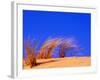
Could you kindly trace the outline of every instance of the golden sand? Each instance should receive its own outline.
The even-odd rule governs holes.
[[[37,59],[37,65],[33,67],[33,69],[36,68],[34,69],[39,68],[53,68],[66,67],[76,67],[89,66],[91,65],[91,57],[67,57],[63,58],[59,58],[45,59]],[[24,66],[24,69],[29,69],[29,67],[28,66]]]

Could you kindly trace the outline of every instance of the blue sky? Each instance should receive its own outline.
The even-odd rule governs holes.
[[[69,12],[59,12],[45,11],[41,11],[27,10],[23,10],[23,39],[24,41],[28,39],[34,39],[38,44],[38,48],[42,46],[43,42],[49,38],[58,37],[65,37],[69,38],[70,37],[75,38],[75,39],[83,50],[78,53],[77,52],[77,56],[90,56],[91,54],[91,14],[89,13],[79,13],[71,12],[73,13]],[[69,56],[72,56],[70,53]]]

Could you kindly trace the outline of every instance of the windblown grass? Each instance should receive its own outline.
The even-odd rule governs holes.
[[[54,48],[58,45],[59,45],[59,44],[61,41],[61,39],[53,39],[46,41],[41,48],[37,57],[39,59],[43,59],[52,58],[52,53],[54,52],[52,52]]]
[[[36,60],[35,51],[34,47],[32,48],[30,43],[28,41],[25,45],[25,49],[27,54],[27,56],[28,57],[24,58],[24,65],[27,65],[31,67],[29,68],[31,68],[36,65]]]
[[[53,52],[54,49],[58,46],[60,46],[59,53],[59,57],[61,58],[65,57],[66,52],[64,51],[66,51],[73,48],[75,49],[79,49],[79,46],[75,43],[73,39],[67,39],[57,38],[53,38],[55,39],[50,39],[46,41],[45,42],[41,47],[38,53],[36,53],[36,49],[33,47],[32,49],[31,45],[33,45],[33,44],[29,42],[25,43],[25,48],[27,55],[27,56],[24,60],[24,65],[29,65],[30,67],[31,69],[32,67],[37,65],[36,59],[45,59],[52,58]]]

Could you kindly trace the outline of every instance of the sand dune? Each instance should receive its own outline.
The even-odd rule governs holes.
[[[31,68],[34,68],[32,69],[41,68],[53,68],[66,67],[77,67],[86,66],[90,66],[91,64],[91,58],[89,57],[66,57],[64,58],[59,58],[45,59],[37,59],[37,65]],[[29,67],[28,66],[24,66],[24,69],[29,69]]]

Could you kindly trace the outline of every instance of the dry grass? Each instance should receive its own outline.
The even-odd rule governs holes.
[[[31,45],[34,45],[32,43],[28,41],[28,42],[25,43],[25,48],[27,55],[26,59],[25,57],[23,61],[24,66],[26,65],[30,66],[31,69],[32,67],[37,65],[37,61],[35,60],[40,59],[48,59],[52,58],[53,50],[58,46],[60,46],[59,52],[59,56],[60,58],[64,58],[66,53],[65,52],[65,51],[70,49],[73,48],[78,49],[79,48],[75,43],[73,40],[74,39],[67,39],[57,38],[53,38],[55,39],[50,39],[45,42],[41,47],[38,54],[36,52],[35,48],[33,47],[32,49]],[[37,54],[37,56],[35,55]]]
[[[62,41],[59,39],[53,39],[46,41],[42,47],[41,48],[39,53],[37,57],[39,59],[43,59],[52,58],[52,53],[54,52],[52,52],[54,48],[58,45],[60,45],[58,44]]]
[[[24,66],[27,65],[31,67],[29,68],[31,68],[36,65],[36,61],[35,50],[33,47],[32,49],[29,42],[27,42],[26,46],[25,44],[26,54],[27,52],[27,57],[23,59],[25,60],[22,62],[24,62]]]

